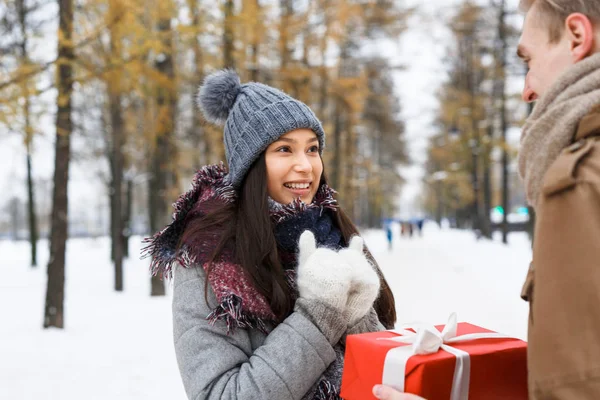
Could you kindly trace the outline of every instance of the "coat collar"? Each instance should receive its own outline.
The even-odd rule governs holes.
[[[582,118],[578,126],[574,140],[577,141],[591,136],[595,136],[600,135],[600,104],[593,109],[586,116]]]

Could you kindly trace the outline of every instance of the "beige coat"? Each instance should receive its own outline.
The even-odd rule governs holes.
[[[542,191],[536,209],[536,222],[533,259],[523,290],[523,298],[530,302],[528,363],[530,400],[600,399],[600,107],[598,107],[581,120],[573,143],[563,151],[544,176]]]

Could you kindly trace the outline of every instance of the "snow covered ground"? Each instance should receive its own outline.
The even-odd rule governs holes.
[[[525,233],[514,233],[509,236],[509,245],[503,245],[499,236],[493,241],[477,240],[471,231],[440,230],[431,222],[425,226],[423,237],[401,238],[395,237],[392,252],[388,251],[383,231],[371,231],[365,234],[365,240],[374,253],[395,295],[399,324],[420,321],[444,324],[451,312],[457,312],[459,321],[466,321],[526,340],[528,305],[519,297],[531,257],[530,241]]]
[[[125,399],[186,399],[176,365],[171,336],[170,297],[150,298],[147,262],[138,260],[139,240],[131,240],[131,258],[125,265],[125,292],[113,292],[113,272],[108,256],[108,239],[70,239],[68,246],[66,281],[65,330],[42,329],[48,243],[41,242],[40,268],[33,269],[28,266],[28,243],[0,241],[3,278],[0,282],[0,399],[114,400]],[[509,247],[498,242],[476,241],[473,233],[453,230],[439,230],[433,223],[425,226],[424,237],[395,238],[393,251],[388,251],[384,232],[376,230],[364,232],[364,237],[382,268],[395,294],[400,323],[419,321],[443,324],[451,312],[457,311],[459,319],[522,338],[526,336],[527,304],[518,298],[530,257],[529,242],[523,234],[511,234]]]

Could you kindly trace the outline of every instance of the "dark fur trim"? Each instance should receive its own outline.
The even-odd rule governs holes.
[[[192,188],[181,196],[173,205],[174,209],[172,222],[162,230],[151,237],[144,239],[143,243],[147,244],[142,250],[142,259],[152,257],[150,269],[153,276],[159,275],[167,279],[171,278],[174,263],[178,262],[185,265],[196,257],[184,248],[178,251],[179,241],[186,225],[187,218],[195,214],[194,208],[198,202],[212,198],[229,202],[235,200],[236,194],[235,190],[226,182],[227,170],[223,163],[216,165],[209,165],[204,167],[197,172],[192,182]]]
[[[236,295],[232,294],[224,298],[220,305],[215,308],[206,318],[212,326],[218,320],[224,320],[227,326],[227,334],[229,335],[236,328],[240,328],[244,329],[251,328],[257,329],[266,334],[268,334],[266,323],[262,319],[254,317],[243,312],[242,305],[242,299]]]
[[[338,204],[334,196],[337,192],[324,183],[318,190],[312,203],[306,204],[299,199],[301,198],[296,199],[291,203],[287,205],[284,205],[274,202],[274,209],[271,213],[271,217],[276,224],[295,216],[308,209],[315,208],[321,208],[321,214],[325,208],[335,211],[338,209]]]
[[[313,400],[336,400],[340,399],[337,388],[329,380],[323,379],[319,383]]]

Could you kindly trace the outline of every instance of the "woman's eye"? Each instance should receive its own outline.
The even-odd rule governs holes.
[[[310,147],[309,152],[318,152],[319,149],[318,146],[315,145],[315,146]]]
[[[288,146],[284,146],[279,148],[275,151],[280,152],[289,152],[290,150],[290,148]]]

